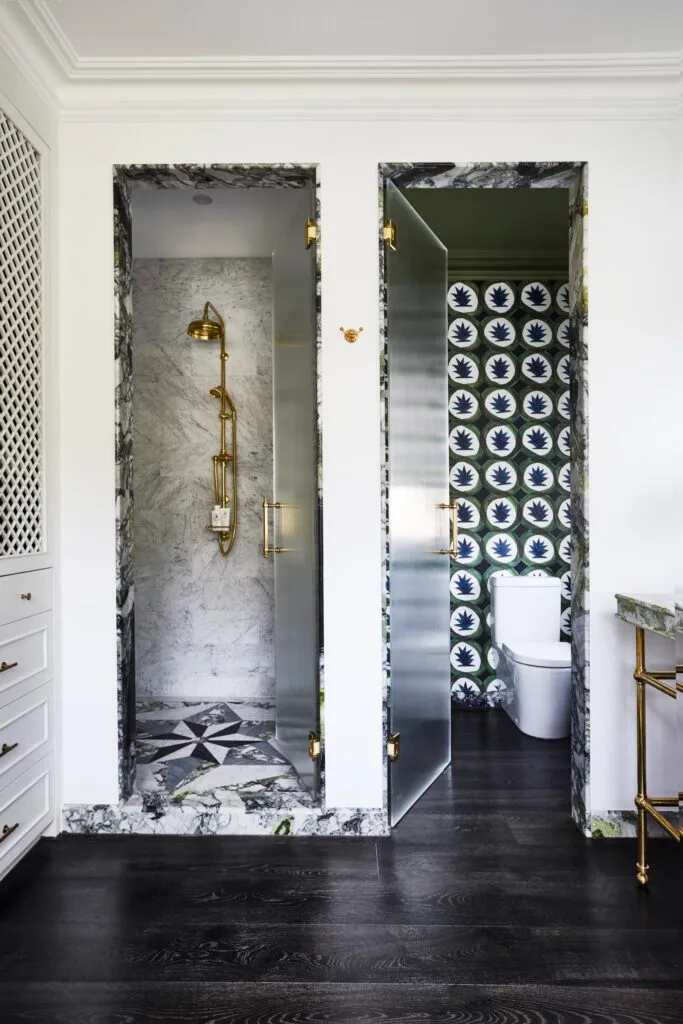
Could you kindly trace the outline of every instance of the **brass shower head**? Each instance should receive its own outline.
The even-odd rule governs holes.
[[[187,335],[197,340],[210,341],[224,341],[224,321],[222,317],[215,307],[208,301],[204,307],[203,315],[201,319],[192,321],[187,328]],[[209,317],[209,309],[213,312],[219,321],[217,322]]]

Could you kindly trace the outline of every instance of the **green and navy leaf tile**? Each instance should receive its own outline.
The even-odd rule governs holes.
[[[551,345],[553,341],[553,329],[548,321],[537,317],[528,317],[522,322],[521,329],[521,339],[525,346],[531,349],[542,349]]]
[[[493,388],[484,393],[484,407],[487,413],[495,419],[509,420],[517,413],[517,399],[511,390],[503,388]]]
[[[540,314],[547,312],[551,308],[552,302],[552,294],[549,286],[539,281],[532,281],[522,285],[520,289],[520,296],[522,305],[527,309]]]
[[[532,389],[524,392],[522,398],[522,410],[524,417],[534,421],[541,421],[546,420],[553,416],[555,409],[553,397],[549,392],[538,389]]]
[[[496,461],[484,465],[486,483],[495,491],[509,492],[513,490],[517,484],[518,478],[517,468],[511,463],[507,461]]]
[[[481,440],[479,431],[475,428],[467,425],[459,425],[452,429],[449,436],[449,443],[451,450],[455,455],[473,458],[477,456],[481,447]]]
[[[495,385],[499,385],[503,386],[511,384],[515,379],[517,375],[517,365],[515,359],[507,353],[498,352],[488,357],[484,365],[484,372],[488,381]]]
[[[476,420],[480,414],[480,399],[473,391],[467,388],[458,388],[451,392],[449,399],[449,411],[450,415],[459,420],[469,421]]]
[[[476,385],[479,379],[480,373],[479,363],[476,358],[468,354],[462,352],[454,355],[449,362],[448,370],[451,380],[458,384],[470,386]]]
[[[506,349],[514,345],[516,340],[516,329],[511,319],[500,316],[488,317],[483,321],[482,328],[484,338],[491,346],[502,349]]]
[[[497,673],[497,655],[491,641],[490,596],[491,580],[499,575],[555,576],[561,579],[563,639],[570,638],[571,556],[569,491],[570,483],[570,343],[569,296],[566,281],[495,281],[452,281],[448,292],[449,346],[450,487],[452,500],[456,500],[459,532],[457,558],[451,559],[451,658],[453,699],[468,706],[489,706],[501,702],[504,686]]]
[[[450,321],[448,332],[448,338],[450,343],[457,348],[468,349],[476,346],[479,339],[479,325],[469,317],[459,316]]]
[[[481,486],[481,475],[480,468],[474,463],[463,460],[452,463],[450,470],[450,485],[457,492],[462,494],[475,493]]]
[[[449,288],[447,297],[448,305],[452,311],[473,316],[479,312],[480,308],[480,288],[471,282],[456,281],[451,284]]]
[[[481,634],[482,630],[482,621],[481,616],[477,609],[473,607],[464,605],[456,605],[451,614],[451,629],[456,636],[471,639],[475,638]]]
[[[564,348],[569,348],[571,341],[571,333],[572,331],[570,319],[563,319],[556,325],[555,332],[555,336],[558,343]]]
[[[512,283],[501,281],[497,281],[485,285],[483,289],[484,304],[486,309],[496,314],[508,314],[516,305],[517,290]]]

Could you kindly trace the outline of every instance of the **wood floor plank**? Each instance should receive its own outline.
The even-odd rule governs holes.
[[[72,1022],[79,1024],[211,1024],[339,1024],[680,1024],[681,991],[656,992],[650,989],[607,989],[535,986],[478,986],[426,985],[410,988],[393,985],[333,985],[195,984],[160,982],[142,986],[107,984],[36,984],[29,991],[17,984],[0,984],[4,1024],[46,1024]]]
[[[65,837],[43,841],[0,886],[0,1021],[111,1024],[215,1022],[219,1024],[527,1024],[679,1024],[683,1018],[683,863],[675,843],[651,843],[652,884],[648,893],[635,886],[633,841],[586,841],[569,819],[569,744],[534,741],[518,732],[502,712],[457,715],[454,762],[388,838]]]
[[[532,929],[513,926],[494,928],[444,926],[292,925],[191,926],[173,933],[157,927],[109,926],[84,923],[76,935],[68,925],[55,927],[46,935],[37,934],[33,928],[13,929],[10,939],[0,932],[0,962],[5,973],[15,981],[136,983],[183,977],[189,982],[223,981],[422,984],[426,983],[495,984],[503,977],[514,978],[516,984],[586,983],[613,986],[629,983],[645,986],[680,987],[683,982],[678,929],[650,931],[645,943],[640,929]]]

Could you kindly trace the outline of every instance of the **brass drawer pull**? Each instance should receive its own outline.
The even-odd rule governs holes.
[[[0,750],[0,758],[5,756],[18,747],[18,742],[11,744],[3,743],[2,747]]]
[[[26,600],[30,601],[32,598],[32,594],[31,592],[28,592],[20,594],[21,600]]]
[[[0,835],[0,844],[6,840],[11,834],[19,828],[19,822],[16,822],[13,826],[5,825],[3,827],[2,832]]]
[[[4,672],[8,671],[13,668],[18,666],[18,662],[11,663],[9,664],[4,661],[0,665],[0,672]]]

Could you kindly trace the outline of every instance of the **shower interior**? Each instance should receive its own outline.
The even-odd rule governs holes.
[[[234,818],[263,811],[295,813],[318,805],[318,766],[302,759],[300,738],[317,714],[306,694],[291,692],[291,645],[298,642],[314,661],[317,686],[318,651],[310,648],[319,631],[315,592],[308,602],[309,621],[289,622],[276,601],[278,571],[281,593],[296,574],[304,518],[303,543],[317,548],[318,490],[308,516],[287,514],[294,502],[282,502],[271,512],[266,503],[296,489],[296,473],[312,496],[317,485],[317,440],[312,431],[301,441],[298,466],[288,467],[285,450],[299,426],[285,396],[294,378],[304,408],[315,400],[316,377],[314,256],[308,254],[305,273],[296,274],[297,252],[304,252],[304,228],[312,207],[313,188],[208,187],[132,188],[132,385],[135,619],[136,767],[134,800],[148,813],[221,814]],[[287,539],[288,563],[283,567],[264,555],[264,536]],[[212,517],[219,505],[229,506],[229,519],[218,524]],[[301,331],[298,345],[290,342],[298,321]],[[224,318],[224,348],[219,324]]]

